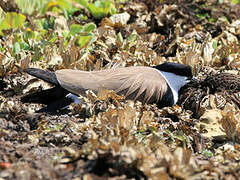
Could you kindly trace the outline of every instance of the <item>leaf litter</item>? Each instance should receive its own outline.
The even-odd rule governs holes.
[[[240,176],[239,153],[240,132],[239,66],[239,18],[240,6],[229,3],[218,4],[211,1],[139,1],[128,2],[118,8],[120,13],[108,18],[103,18],[94,32],[96,40],[91,45],[92,50],[78,46],[73,38],[66,44],[60,35],[53,46],[47,46],[43,49],[39,48],[39,56],[45,54],[45,61],[33,61],[38,55],[22,53],[21,61],[14,61],[13,51],[9,48],[0,54],[0,74],[3,79],[0,83],[0,140],[0,177],[8,179],[154,179],[236,179]],[[78,105],[72,103],[68,111],[55,114],[33,113],[43,106],[38,104],[22,104],[19,99],[23,94],[50,87],[45,83],[22,72],[27,67],[47,68],[53,70],[68,68],[86,70],[93,70],[140,65],[157,65],[165,61],[184,63],[192,66],[198,80],[186,85],[181,90],[177,105],[160,109],[154,104],[144,104],[127,100],[112,91],[101,89],[97,95],[89,91],[87,97],[81,97],[82,103]],[[68,25],[63,16],[55,15],[58,20],[53,30],[60,34]],[[8,35],[1,44],[12,46],[12,36]]]

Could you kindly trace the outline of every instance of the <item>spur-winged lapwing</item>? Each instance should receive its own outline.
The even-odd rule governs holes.
[[[137,100],[146,103],[156,103],[160,108],[176,104],[178,97],[178,92],[180,88],[190,81],[193,77],[191,67],[186,65],[170,62],[166,62],[162,64],[152,67],[140,66],[116,68],[96,71],[86,71],[67,69],[58,70],[54,72],[33,68],[26,69],[26,72],[31,75],[41,79],[53,85],[53,88],[26,95],[20,99],[25,103],[27,102],[47,104],[48,106],[38,111],[39,112],[49,112],[59,110],[68,106],[71,102],[80,103],[77,97],[79,94],[86,95],[86,90],[91,90],[97,93],[100,88],[103,88],[113,90],[120,95],[124,95],[126,99]]]

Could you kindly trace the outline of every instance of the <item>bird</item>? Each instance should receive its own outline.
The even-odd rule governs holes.
[[[86,91],[91,90],[96,93],[102,88],[115,91],[119,95],[124,95],[126,99],[137,101],[144,103],[151,104],[156,103],[159,108],[162,108],[168,106],[172,106],[177,103],[180,89],[194,78],[193,77],[191,66],[172,62],[166,62],[155,66],[134,66],[113,68],[93,71],[87,71],[68,69],[57,70],[56,72],[34,68],[29,68],[25,69],[25,72],[55,86],[52,88],[33,93],[27,94],[20,98],[23,103],[37,103],[46,104],[47,106],[35,112],[51,112],[58,111],[67,107],[73,102],[77,104],[81,103],[78,98],[79,95],[86,96]]]

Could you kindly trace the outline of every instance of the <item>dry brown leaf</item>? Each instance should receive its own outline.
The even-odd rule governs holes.
[[[175,177],[178,178],[187,179],[193,174],[194,170],[195,166],[196,168],[196,163],[191,156],[191,151],[183,149],[184,148],[178,148],[174,151],[173,155],[173,159],[170,162],[170,167],[169,165],[170,170],[170,174]]]
[[[129,103],[124,106],[124,109],[119,109],[118,114],[119,123],[120,127],[122,127],[129,130],[133,128],[136,123],[136,109],[134,109]]]
[[[120,96],[116,94],[116,92],[112,90],[108,90],[103,88],[99,88],[97,96],[98,99],[104,101],[109,100],[107,99],[111,98],[116,101],[123,100],[124,98],[124,96]]]
[[[148,125],[152,122],[153,122],[154,114],[152,111],[144,111],[141,118],[140,123],[140,125],[144,126],[143,125],[147,126]]]
[[[235,142],[236,142],[240,143],[240,124],[239,120],[240,118],[240,114],[239,109],[237,109],[233,106],[228,103],[227,104],[222,112],[222,117],[223,115],[222,122],[222,126],[225,131],[226,135]]]
[[[222,117],[221,111],[217,109],[206,109],[204,113],[200,118],[200,122],[197,123],[197,127],[204,137],[211,138],[221,137],[225,135],[225,134],[222,129],[221,121]]]

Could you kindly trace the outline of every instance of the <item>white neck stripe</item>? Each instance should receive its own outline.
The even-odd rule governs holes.
[[[177,75],[173,73],[162,71],[156,69],[164,78],[168,84],[170,88],[172,91],[174,100],[174,104],[176,104],[178,100],[178,94],[179,96],[178,92],[182,86],[183,86],[188,82],[186,81],[187,77],[185,76],[183,76]]]

